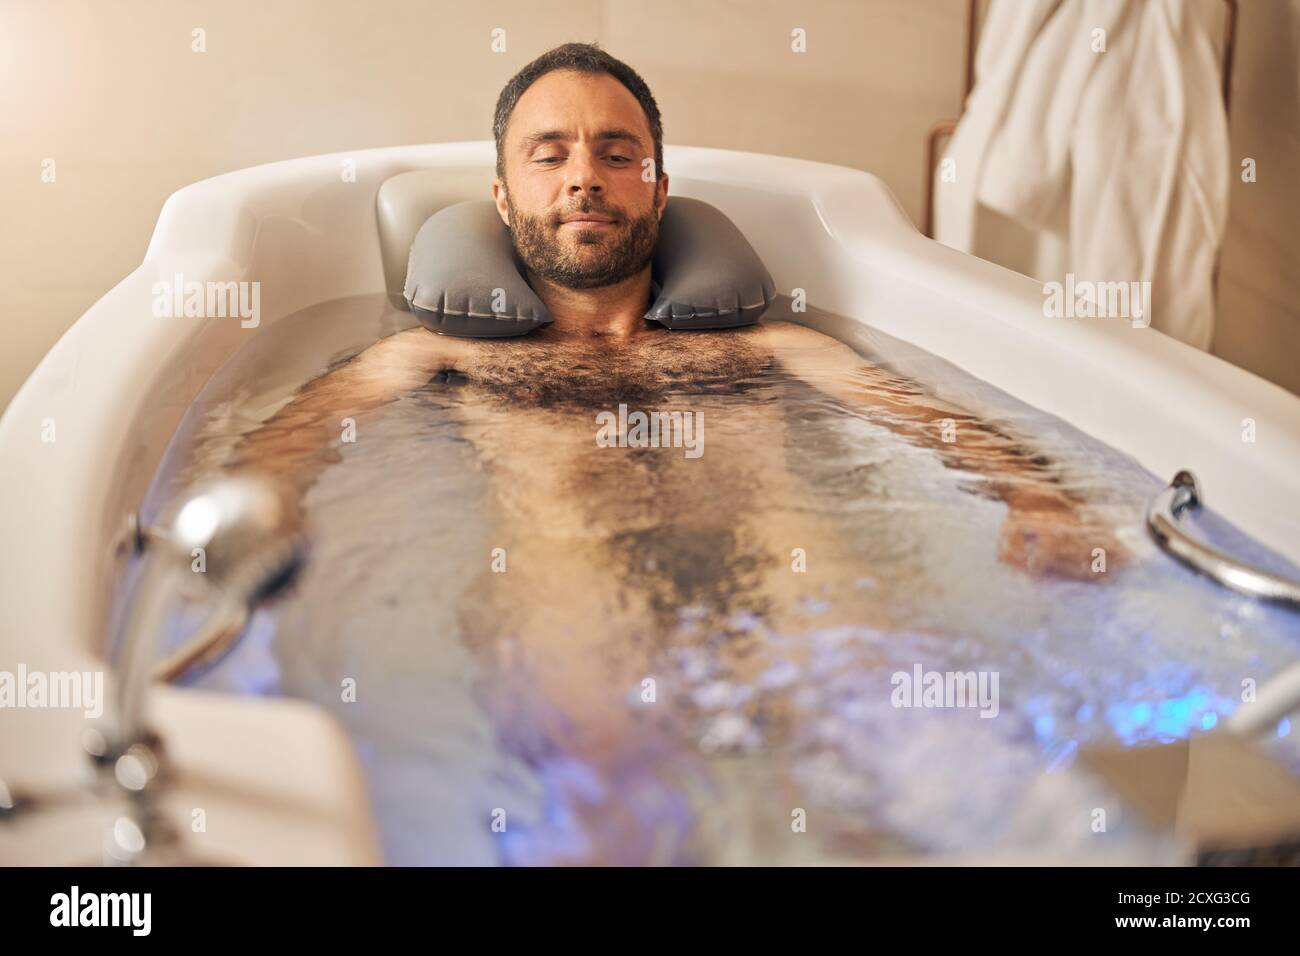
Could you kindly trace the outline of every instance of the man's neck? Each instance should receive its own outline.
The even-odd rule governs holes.
[[[583,336],[607,336],[614,339],[629,339],[645,331],[647,324],[644,317],[651,304],[651,270],[648,266],[641,272],[613,285],[589,289],[573,289],[555,284],[530,272],[529,279],[531,286],[545,305],[553,320],[550,329],[552,334]]]

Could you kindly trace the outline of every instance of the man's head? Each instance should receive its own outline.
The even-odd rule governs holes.
[[[662,167],[662,126],[658,107],[646,84],[634,70],[593,45],[572,43],[555,48],[524,67],[503,89],[496,107],[494,126],[498,173],[493,189],[499,212],[511,230],[516,251],[529,270],[567,289],[587,289],[611,285],[640,273],[652,260],[669,181]]]

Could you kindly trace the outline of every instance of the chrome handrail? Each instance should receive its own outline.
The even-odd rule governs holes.
[[[1300,583],[1237,560],[1190,535],[1177,520],[1185,509],[1199,507],[1202,500],[1199,484],[1191,472],[1184,470],[1177,473],[1169,486],[1158,494],[1147,511],[1147,526],[1161,548],[1194,570],[1238,592],[1262,599],[1300,607]]]

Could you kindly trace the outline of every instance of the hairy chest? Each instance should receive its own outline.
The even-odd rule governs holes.
[[[460,381],[492,394],[518,403],[600,405],[615,401],[649,402],[676,392],[702,392],[734,390],[744,382],[760,375],[770,364],[770,354],[758,345],[754,336],[740,332],[668,333],[642,341],[616,342],[600,339],[579,342],[535,340],[480,342],[453,381]]]

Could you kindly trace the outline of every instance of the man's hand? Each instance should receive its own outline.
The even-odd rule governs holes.
[[[1106,580],[1106,575],[1125,566],[1130,553],[1117,540],[1112,529],[1097,521],[1086,518],[1078,503],[1063,492],[1030,489],[1023,491],[1009,491],[1002,496],[1009,510],[1000,532],[998,555],[1004,563],[1032,574],[1081,580]]]

